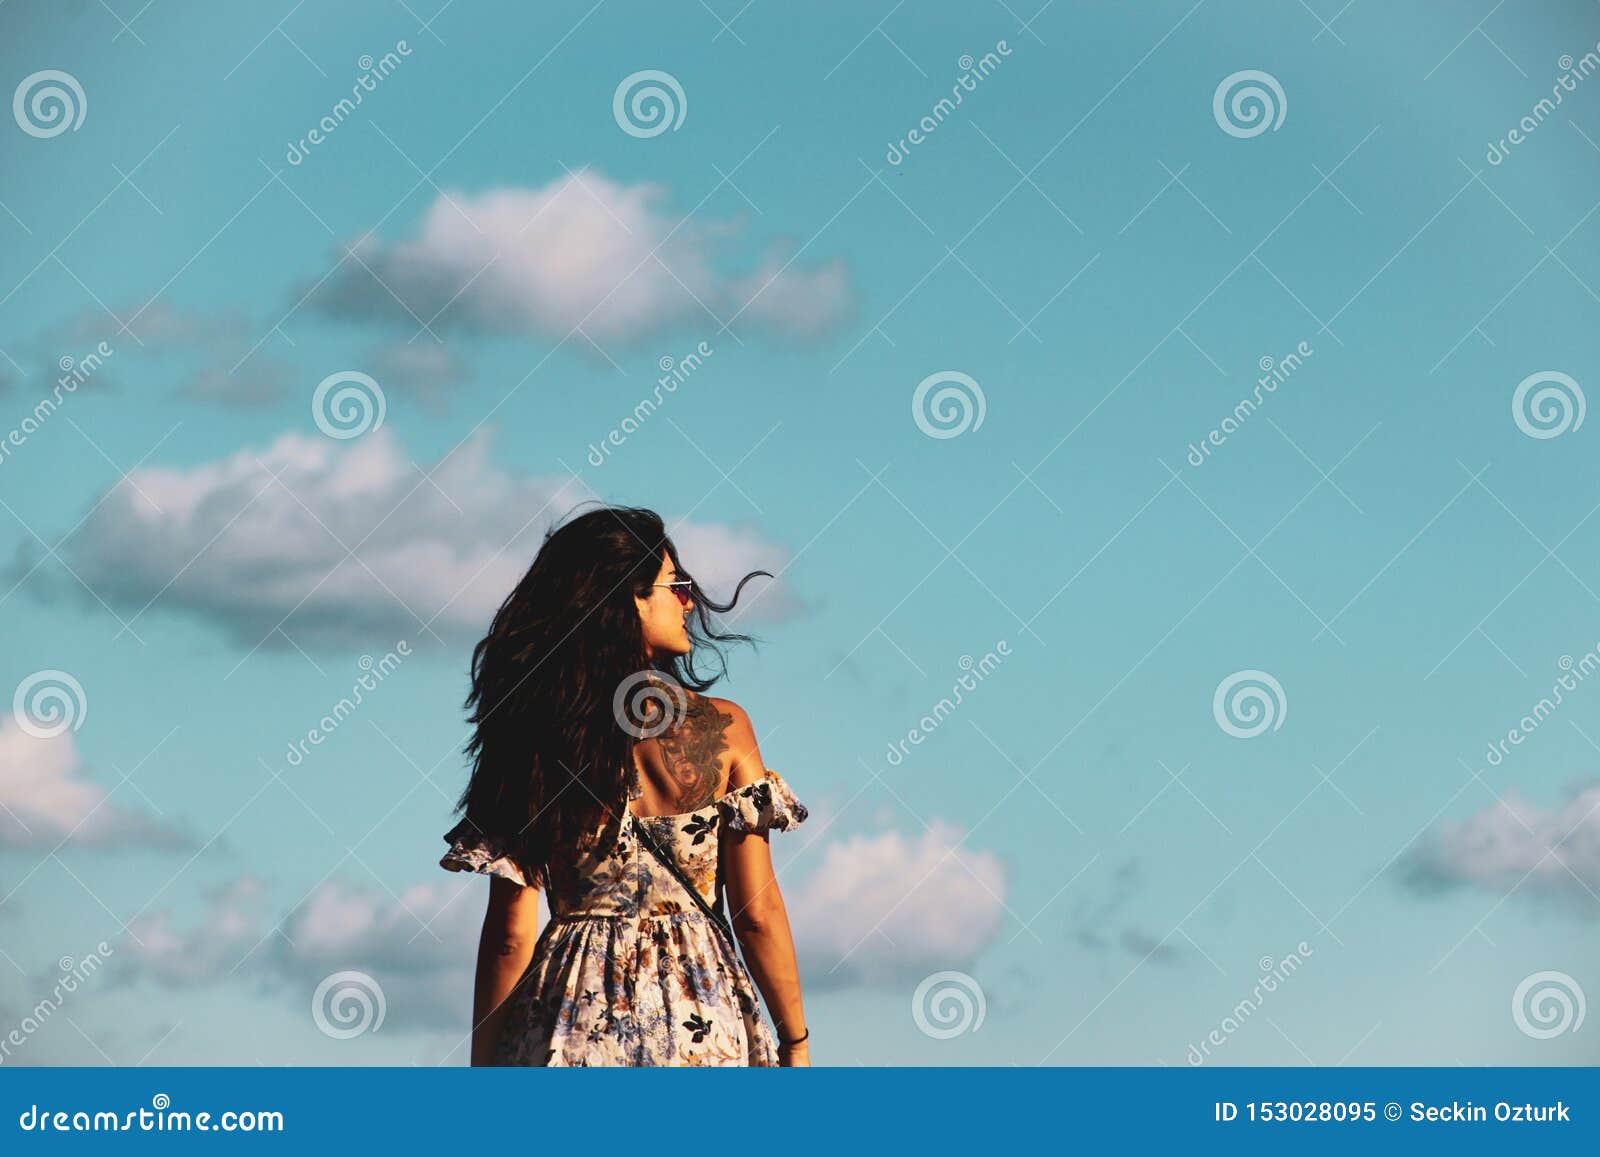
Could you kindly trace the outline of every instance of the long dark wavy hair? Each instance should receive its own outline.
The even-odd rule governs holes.
[[[604,505],[549,529],[529,569],[499,608],[488,631],[473,650],[467,708],[474,731],[465,748],[473,763],[470,781],[456,804],[479,830],[505,841],[507,852],[533,886],[547,887],[552,858],[592,847],[620,814],[639,730],[629,731],[613,705],[620,688],[636,689],[642,681],[705,691],[726,673],[726,659],[717,643],[755,641],[748,635],[715,631],[706,611],[732,611],[746,582],[767,570],[745,574],[727,605],[712,601],[684,566],[660,516],[650,509]],[[695,606],[687,625],[693,649],[688,655],[649,656],[635,596],[649,597],[665,551],[690,587]],[[695,656],[706,651],[715,655],[719,670],[704,678],[695,669]]]

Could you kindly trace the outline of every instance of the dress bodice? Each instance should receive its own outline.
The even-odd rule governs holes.
[[[698,909],[674,875],[640,842],[635,833],[641,826],[659,849],[673,856],[676,865],[708,903],[715,905],[719,889],[719,835],[724,826],[733,831],[762,833],[796,827],[809,814],[780,775],[768,767],[760,778],[729,791],[702,807],[688,812],[644,817],[635,815],[626,804],[642,795],[633,777],[612,840],[606,832],[595,848],[567,862],[552,864],[548,901],[552,917],[657,917]],[[476,832],[465,819],[445,837],[452,845],[440,862],[444,868],[503,875],[526,885],[521,873],[505,854],[506,841]]]

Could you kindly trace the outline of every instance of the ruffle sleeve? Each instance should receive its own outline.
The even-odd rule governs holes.
[[[525,887],[528,883],[518,865],[506,855],[506,843],[500,838],[483,833],[469,820],[464,818],[443,837],[451,846],[439,861],[440,866],[451,871],[462,871],[501,876]]]
[[[790,787],[777,772],[768,767],[763,777],[728,792],[716,801],[716,807],[730,830],[751,833],[764,833],[771,829],[792,830],[808,817],[808,808],[796,798]]]

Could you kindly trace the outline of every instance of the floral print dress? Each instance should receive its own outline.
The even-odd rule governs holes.
[[[634,835],[640,826],[715,908],[719,889],[719,835],[722,829],[753,833],[794,829],[809,814],[779,774],[768,767],[761,779],[731,790],[697,811],[640,818],[624,807],[614,848],[593,852],[573,864],[553,867],[548,901],[552,917],[539,935],[526,971],[506,1000],[507,1013],[493,1063],[500,1065],[565,1066],[777,1066],[774,1030],[762,1016],[746,966],[677,879]],[[526,887],[527,881],[505,853],[505,840],[480,832],[465,818],[443,837],[451,846],[439,863],[446,869],[504,876]],[[629,778],[629,800],[642,797],[636,776]]]

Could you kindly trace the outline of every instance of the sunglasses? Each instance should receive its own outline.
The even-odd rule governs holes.
[[[666,587],[672,589],[682,607],[688,607],[691,602],[691,593],[690,589],[693,580],[683,579],[672,582],[651,584],[654,586]]]

